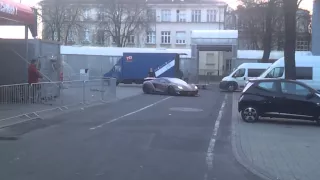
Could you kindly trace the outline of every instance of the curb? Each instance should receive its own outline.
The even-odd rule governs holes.
[[[237,128],[239,119],[240,118],[236,109],[237,104],[233,102],[235,102],[235,94],[233,94],[232,97],[232,109],[231,130],[231,139],[232,151],[237,161],[245,168],[257,176],[263,179],[268,180],[278,180],[278,178],[259,167],[250,162],[250,161],[246,156],[241,147],[241,141],[239,137],[240,132]]]

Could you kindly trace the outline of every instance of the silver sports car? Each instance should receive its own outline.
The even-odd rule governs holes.
[[[176,78],[160,77],[162,78],[157,78],[147,79],[143,84],[142,89],[143,87],[143,92],[147,94],[160,94],[179,95],[183,95],[194,96],[198,95],[198,90],[197,86],[193,84],[189,84],[181,79]]]

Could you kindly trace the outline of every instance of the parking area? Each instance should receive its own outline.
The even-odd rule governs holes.
[[[255,123],[247,123],[242,121],[237,111],[237,104],[240,94],[241,93],[233,93],[233,113],[232,118],[233,136],[233,144],[234,152],[238,160],[250,170],[259,175],[267,179],[292,180],[318,180],[320,176],[320,172],[318,168],[320,164],[320,128],[315,123],[311,122],[272,120],[265,119]]]

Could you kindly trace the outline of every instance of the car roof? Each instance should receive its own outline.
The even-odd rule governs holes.
[[[305,83],[300,81],[299,81],[287,79],[273,78],[264,78],[262,79],[250,79],[249,82],[259,83],[260,82],[291,82],[307,86],[308,87],[311,89],[314,89]]]

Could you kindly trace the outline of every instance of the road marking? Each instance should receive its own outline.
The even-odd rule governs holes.
[[[128,116],[135,114],[144,110],[151,107],[156,105],[162,102],[171,98],[173,97],[171,96],[166,98],[165,98],[158,101],[142,108],[135,111],[129,113],[122,116],[118,117],[106,122],[94,127],[90,128],[90,130],[94,130],[98,128],[100,128],[105,125],[119,120]]]
[[[213,167],[214,150],[216,139],[216,135],[217,137],[218,132],[224,109],[224,108],[226,104],[227,99],[227,95],[225,95],[224,99],[220,108],[217,119],[216,119],[212,135],[210,141],[206,156],[206,160],[208,171],[211,171]],[[204,179],[206,180],[208,178],[208,174],[205,174]]]

